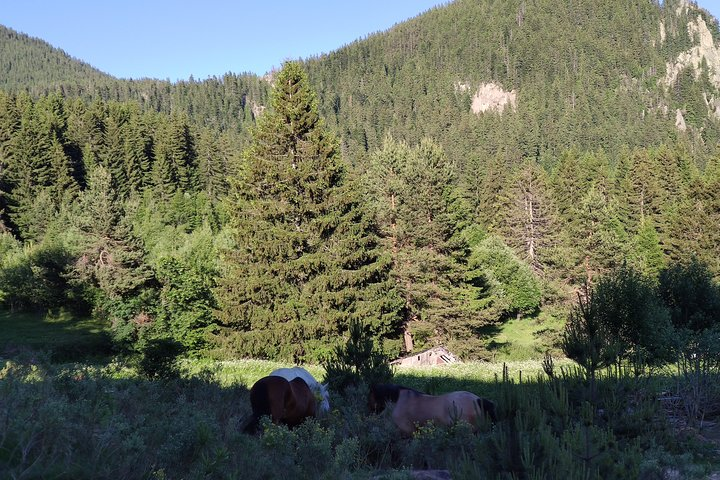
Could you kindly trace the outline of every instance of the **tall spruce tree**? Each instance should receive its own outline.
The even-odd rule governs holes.
[[[476,345],[478,328],[485,325],[488,319],[478,313],[485,304],[477,301],[485,292],[467,280],[468,244],[461,232],[471,217],[471,208],[457,191],[455,166],[436,143],[425,138],[415,148],[387,137],[382,148],[373,154],[368,174],[371,197],[378,211],[385,239],[393,257],[393,273],[405,302],[403,329],[406,352],[442,343],[451,347],[456,353],[474,355],[480,346]]]
[[[237,178],[233,178],[229,213],[237,247],[226,254],[226,268],[216,292],[220,306],[218,316],[224,328],[218,340],[238,354],[277,359],[316,360],[330,352],[355,319],[363,322],[375,337],[389,336],[397,331],[401,303],[389,276],[390,260],[379,247],[376,223],[363,208],[358,190],[350,181],[339,153],[339,142],[326,128],[318,113],[315,95],[300,64],[289,61],[278,74],[272,96],[272,109],[261,116]]]

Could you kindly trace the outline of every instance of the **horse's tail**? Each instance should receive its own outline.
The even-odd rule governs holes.
[[[250,401],[253,414],[259,418],[264,415],[271,415],[271,404],[270,393],[266,382],[265,378],[261,379],[253,385],[250,391]]]
[[[490,417],[493,424],[497,423],[497,419],[496,408],[495,403],[490,400],[480,397],[476,401],[481,412]]]

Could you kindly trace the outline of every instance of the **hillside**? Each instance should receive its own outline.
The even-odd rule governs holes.
[[[305,61],[314,88],[318,91],[323,115],[343,139],[346,153],[356,161],[378,146],[387,132],[413,143],[424,137],[436,138],[453,157],[485,157],[499,153],[513,164],[521,158],[555,156],[568,149],[617,151],[622,147],[653,145],[676,139],[686,140],[703,155],[720,137],[720,54],[715,46],[720,35],[716,18],[684,0],[669,0],[661,6],[652,1],[616,2],[610,0],[558,3],[551,0],[512,0],[501,2],[458,0],[317,58]],[[144,108],[166,113],[180,109],[189,113],[194,122],[222,129],[241,130],[267,102],[267,82],[251,74],[230,74],[201,81],[170,83],[158,80],[116,80],[40,41],[2,27],[0,69],[9,73],[0,79],[0,87],[11,92],[26,89],[38,96],[56,90],[89,100],[137,100]]]
[[[705,11],[681,1],[666,1],[662,7],[651,1],[619,2],[609,0],[570,2],[513,0],[502,2],[460,0],[308,62],[312,81],[321,94],[323,112],[344,135],[346,148],[357,155],[379,146],[386,131],[414,143],[426,135],[438,139],[456,158],[500,152],[512,162],[529,157],[538,159],[570,149],[616,151],[622,146],[652,145],[684,136],[697,147],[716,145],[719,130],[717,104],[720,68],[717,58],[718,23]],[[491,98],[481,98],[486,90],[514,98],[512,103],[494,105]]]
[[[551,344],[581,286],[627,266],[653,284],[668,269],[698,261],[709,278],[720,279],[720,202],[718,21],[684,1],[650,2],[516,0],[499,2],[459,0],[320,57],[287,64],[289,83],[235,73],[199,82],[127,81],[106,77],[71,77],[61,85],[38,73],[34,82],[0,91],[0,302],[13,310],[73,309],[80,315],[112,318],[117,341],[134,342],[150,323],[191,349],[217,348],[221,355],[254,355],[317,361],[348,329],[351,318],[362,318],[385,349],[395,354],[442,343],[461,356],[489,358],[503,322],[537,320],[538,332]],[[6,44],[16,57],[29,48],[38,59],[59,54],[43,42],[17,34]],[[3,68],[14,69],[10,55],[2,57]]]
[[[227,74],[200,82],[192,80],[174,83],[156,79],[122,80],[103,73],[41,40],[21,34],[0,25],[0,71],[7,73],[0,77],[0,89],[10,93],[25,91],[36,97],[58,92],[69,98],[79,98],[85,101],[104,101],[137,102],[143,110],[165,114],[185,112],[195,124],[219,130],[228,130],[240,133],[242,138],[246,137],[246,127],[254,121],[255,115],[267,101],[269,86],[267,82],[252,74]]]
[[[31,37],[0,25],[0,69],[3,73],[0,77],[0,88],[7,90],[13,90],[31,88],[36,85],[55,86],[71,83],[79,83],[90,84],[107,80],[112,77],[83,62],[68,55],[63,51],[53,47],[43,40]]]

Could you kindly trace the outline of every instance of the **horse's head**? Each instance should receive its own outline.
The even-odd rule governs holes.
[[[375,413],[380,413],[384,407],[384,404],[381,405],[381,401],[378,397],[376,386],[372,385],[369,392],[368,397],[368,408],[370,412]]]
[[[374,384],[376,385],[371,385],[368,397],[368,407],[371,412],[376,413],[380,413],[386,406],[388,402],[397,402],[401,390],[412,390],[399,385],[389,384]]]
[[[489,417],[493,424],[497,423],[496,405],[493,401],[483,398],[479,398],[477,402],[479,407],[482,412]]]

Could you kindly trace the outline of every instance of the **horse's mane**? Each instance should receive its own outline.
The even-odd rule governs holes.
[[[395,403],[397,402],[401,391],[405,390],[411,392],[415,395],[424,395],[424,393],[409,387],[396,384],[376,384],[371,386],[371,392],[374,396],[377,403],[382,410],[387,402],[391,402]]]

